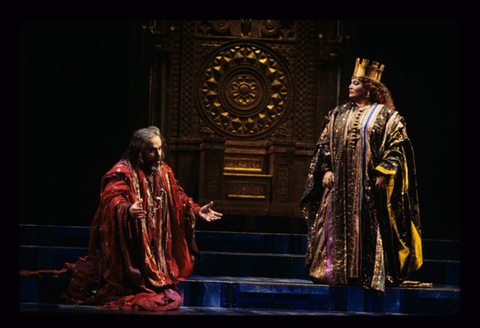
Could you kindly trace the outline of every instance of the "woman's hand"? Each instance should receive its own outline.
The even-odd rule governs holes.
[[[213,202],[212,200],[209,204],[205,205],[201,208],[199,213],[196,215],[200,218],[208,222],[219,220],[224,215],[220,213],[212,210],[211,207],[213,206]]]
[[[334,182],[334,176],[333,172],[329,171],[326,171],[324,175],[322,181],[323,187],[329,189],[333,188]]]
[[[390,177],[386,175],[379,175],[376,180],[376,182],[375,187],[376,191],[380,192],[384,191],[387,187],[388,186],[389,180]]]

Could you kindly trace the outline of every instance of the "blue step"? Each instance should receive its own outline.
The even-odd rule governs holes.
[[[197,231],[196,235],[197,243],[201,253],[200,260],[195,273],[201,275],[214,275],[248,277],[246,276],[307,279],[307,275],[304,266],[306,243],[306,236],[301,234],[287,234],[201,231]],[[80,256],[85,256],[87,251],[89,227],[33,226],[27,225],[21,227],[20,268],[28,270],[45,269],[60,269],[65,262],[76,262]],[[416,272],[412,273],[409,279],[442,284],[459,285],[460,280],[459,241],[430,240],[426,239],[424,243],[424,265]]]
[[[27,245],[50,246],[82,247],[87,247],[89,239],[90,227],[82,226],[68,226],[46,225],[40,225],[22,224],[19,226],[20,238],[20,245]]]
[[[67,290],[70,280],[70,276],[46,276],[42,277],[30,276],[20,276],[20,301],[23,302],[52,303],[63,303],[59,296]]]
[[[195,271],[198,275],[215,275],[228,276],[251,277],[295,278],[302,279],[307,278],[307,273],[304,268],[305,260],[305,255],[266,253],[241,253],[219,252],[200,252],[200,260]]]
[[[234,232],[222,231],[206,231],[196,230],[196,240],[199,247],[202,251],[236,252],[251,253],[268,253],[291,254],[305,254],[307,241],[306,235],[302,234],[270,233]]]
[[[306,251],[306,234],[270,233],[240,232],[196,230],[196,239],[200,250],[205,251],[256,253],[304,254]],[[22,224],[20,227],[20,245],[82,247],[87,247],[89,238],[90,227],[80,226],[68,226],[34,225]],[[453,240],[445,240],[423,239],[423,248],[424,258],[431,260],[447,260],[460,261],[460,242]]]
[[[356,311],[391,313],[432,313],[457,314],[460,310],[460,288],[455,286],[437,285],[426,288],[389,288],[382,294],[359,287],[347,286],[333,286],[314,284],[310,280],[298,279],[285,279],[254,277],[210,277],[194,276],[178,285],[184,295],[184,306],[208,306],[232,308],[300,309],[305,310]]]
[[[460,261],[460,242],[457,240],[450,240],[428,239],[422,239],[422,247],[424,258],[431,259]]]
[[[177,285],[183,294],[183,306],[192,307],[208,307],[250,309],[318,310],[327,311],[427,314],[458,314],[460,310],[460,290],[458,286],[438,285],[427,288],[387,288],[383,294],[353,286],[333,286],[314,284],[310,280],[298,279],[288,279],[257,277],[245,277],[193,276]],[[57,304],[62,303],[59,296],[69,284],[69,277],[63,276],[38,278],[30,276],[21,278],[21,289],[20,302],[25,303],[44,303]]]
[[[364,311],[384,313],[455,313],[459,312],[460,292],[459,288],[460,272],[460,249],[458,241],[423,239],[424,257],[424,266],[412,275],[408,279],[434,283],[434,288],[389,288],[382,296],[359,287],[315,285],[309,280],[304,265],[306,242],[306,234],[242,232],[197,230],[196,235],[197,242],[201,255],[194,276],[181,283],[179,287],[184,293],[184,305],[244,309],[290,309],[336,311]],[[20,225],[20,269],[35,270],[61,269],[64,263],[77,261],[78,257],[86,255],[90,227],[50,226]],[[68,287],[69,277],[64,276],[37,278],[23,276],[21,280],[21,302],[60,303],[59,295]]]
[[[256,277],[289,278],[308,279],[308,273],[304,268],[305,256],[294,254],[214,252],[205,251],[200,253],[200,259],[195,270],[196,274],[208,276],[219,275],[223,276]],[[87,248],[75,247],[37,246],[24,245],[20,247],[20,268],[26,270],[39,270],[60,269],[66,262],[75,263],[79,257],[84,257],[87,252]],[[460,285],[460,261],[442,260],[431,260],[425,259],[422,267],[417,271],[411,274],[408,279],[441,284]]]

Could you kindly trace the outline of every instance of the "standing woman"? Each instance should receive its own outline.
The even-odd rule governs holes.
[[[407,134],[404,118],[396,111],[389,91],[380,81],[384,66],[376,62],[369,66],[369,60],[357,58],[355,68],[349,88],[349,97],[351,101],[330,111],[325,121],[322,133],[315,148],[301,204],[308,227],[308,239],[306,263],[312,281],[318,283],[359,285],[371,289],[384,291],[386,286],[396,286],[403,282],[409,273],[419,269],[422,264],[421,232],[413,148]]]

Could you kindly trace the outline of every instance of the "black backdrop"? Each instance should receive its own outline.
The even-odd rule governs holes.
[[[38,224],[89,225],[98,205],[100,178],[121,156],[135,127],[132,122],[132,84],[134,23],[130,21],[62,21],[44,20],[40,21],[21,21],[19,26],[20,78],[20,222]],[[458,82],[459,22],[432,20],[376,20],[372,21],[356,20],[348,22],[348,31],[354,51],[353,56],[378,61],[386,65],[382,80],[391,91],[397,108],[406,119],[408,132],[415,148],[424,238],[460,239],[459,184],[459,91]]]

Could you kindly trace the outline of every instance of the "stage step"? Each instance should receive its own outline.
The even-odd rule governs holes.
[[[308,272],[304,269],[305,255],[266,253],[252,253],[212,252],[206,251],[200,253],[200,259],[195,270],[195,274],[206,275],[221,275],[247,277],[262,277],[308,279]],[[59,269],[67,262],[73,263],[86,255],[87,249],[78,247],[35,246],[23,244],[20,248],[21,257],[20,262],[22,270],[40,270]],[[411,274],[408,279],[441,284],[460,285],[460,261],[446,260],[435,260],[425,259],[422,267],[417,271]]]
[[[184,306],[209,306],[223,308],[251,308],[319,310],[331,311],[360,311],[402,313],[458,313],[460,300],[459,279],[460,265],[459,242],[443,240],[424,240],[423,245],[425,258],[423,267],[408,279],[434,283],[434,288],[389,288],[383,296],[359,287],[316,285],[309,280],[304,265],[306,245],[306,235],[300,233],[242,232],[197,230],[196,235],[197,243],[201,253],[199,262],[195,271],[195,275],[179,285],[184,293]],[[86,255],[89,235],[89,227],[21,225],[20,268],[24,270],[61,269],[64,263],[77,261],[78,257]],[[60,303],[59,295],[68,287],[69,277],[64,276],[39,278],[24,276],[21,280],[21,302]]]
[[[431,314],[458,314],[460,310],[460,290],[458,286],[438,285],[427,288],[387,288],[384,294],[358,287],[350,286],[333,286],[314,284],[310,280],[298,279],[286,279],[259,277],[216,277],[192,276],[178,285],[184,296],[183,306],[190,307],[210,307],[234,309],[268,309],[342,311],[388,313]],[[66,276],[40,278],[30,277],[22,277],[21,282],[22,288],[21,303],[40,303],[61,304],[59,296],[68,285],[70,279]]]
[[[162,311],[145,313],[134,310],[122,310],[109,308],[105,308],[89,305],[73,305],[42,303],[34,303],[26,302],[20,304],[20,310],[25,316],[21,319],[30,318],[35,321],[37,316],[30,317],[27,315],[36,314],[61,315],[77,315],[76,320],[83,317],[79,315],[87,315],[86,321],[91,320],[89,316],[93,315],[97,316],[106,315],[111,319],[111,315],[115,315],[118,320],[124,322],[125,315],[144,315],[162,316],[162,320],[165,321],[166,316],[174,316],[173,320],[178,324],[179,318],[189,321],[191,316],[195,316],[195,322],[202,324],[200,320],[203,316],[206,324],[212,326],[216,326],[215,319],[222,319],[224,315],[238,324],[240,318],[246,316],[247,324],[252,321],[252,315],[257,325],[259,319],[267,321],[272,320],[280,322],[284,325],[286,320],[296,320],[298,316],[302,316],[301,320],[309,319],[314,316],[322,316],[349,317],[357,322],[360,317],[368,318],[381,316],[383,322],[388,316],[392,322],[400,316],[421,316],[431,321],[435,319],[445,324],[445,319],[453,321],[456,316],[443,316],[433,313],[427,317],[423,314],[396,313],[380,312],[350,311],[312,310],[290,309],[227,308],[199,306],[200,307],[188,306],[181,306],[178,310],[172,311]],[[49,316],[44,316],[47,321]]]
[[[246,232],[220,231],[196,230],[196,239],[201,251],[235,252],[246,253],[266,253],[297,254],[304,255],[306,251],[306,234],[290,233]],[[88,245],[90,227],[82,226],[63,226],[22,224],[19,226],[20,234],[20,245],[55,246],[79,248],[86,248]],[[422,239],[423,245],[424,258],[434,260],[447,260],[460,261],[460,241],[454,240]]]
[[[213,231],[200,231],[196,231],[196,239],[201,255],[195,273],[204,276],[213,275],[246,277],[251,276],[262,277],[307,279],[308,275],[304,268],[306,245],[306,235],[300,234],[270,233],[256,233]],[[20,259],[20,268],[27,270],[38,270],[59,269],[67,262],[76,262],[79,256],[86,256],[89,232],[89,227],[47,226],[21,225],[20,230],[21,234]],[[435,283],[439,284],[460,285],[460,268],[459,241],[425,239],[423,243],[424,253],[424,263],[421,269],[411,275],[409,279]]]
[[[460,312],[460,289],[456,286],[441,285],[425,288],[387,288],[384,294],[358,287],[348,286],[333,286],[314,284],[310,280],[298,279],[283,279],[259,277],[211,277],[193,276],[178,285],[184,295],[184,306],[208,306],[234,308],[302,309],[307,310],[354,311],[397,313],[432,313],[455,314]]]

